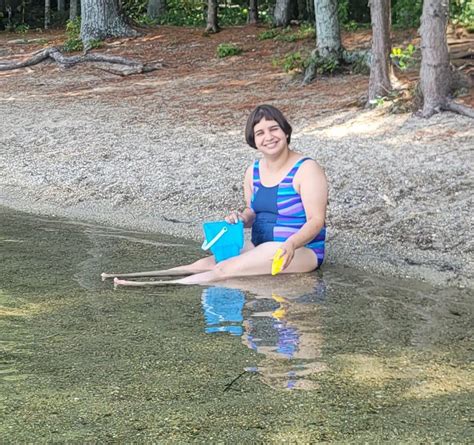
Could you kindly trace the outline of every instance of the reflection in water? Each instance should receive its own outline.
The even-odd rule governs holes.
[[[310,376],[325,369],[325,365],[320,361],[322,340],[319,320],[319,307],[326,297],[326,290],[324,281],[313,278],[303,285],[299,279],[289,278],[284,281],[259,277],[258,282],[252,284],[253,278],[243,282],[225,283],[227,287],[209,287],[202,292],[202,304],[206,324],[205,333],[224,332],[241,337],[244,344],[251,349],[264,355],[257,366],[245,368],[250,372],[258,372],[268,384],[274,387],[290,389],[309,389],[317,386]],[[252,294],[246,303],[244,290]]]
[[[202,294],[202,302],[205,319],[207,326],[205,330],[206,333],[227,332],[233,335],[241,336],[243,332],[242,324],[243,320],[242,310],[245,302],[245,296],[239,289],[231,289],[219,287],[211,287],[204,290]]]

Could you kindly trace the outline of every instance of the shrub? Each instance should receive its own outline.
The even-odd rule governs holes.
[[[303,23],[298,29],[293,32],[291,27],[289,26],[283,29],[274,28],[264,31],[257,36],[257,39],[260,40],[273,39],[278,41],[293,42],[300,40],[304,40],[310,38],[315,38],[315,28],[310,24]]]
[[[315,30],[313,26],[308,24],[302,24],[299,29],[292,33],[290,27],[283,29],[281,33],[275,37],[275,40],[289,42],[294,42],[298,40],[304,40],[310,38],[315,38],[316,34],[315,35]]]
[[[66,24],[66,33],[67,39],[63,46],[63,51],[70,52],[79,51],[83,49],[82,41],[81,41],[80,37],[81,19],[79,15],[74,20],[68,20]]]
[[[217,50],[217,57],[222,58],[241,54],[243,52],[242,48],[234,44],[230,43],[223,43],[218,45]]]
[[[296,72],[302,72],[305,67],[305,62],[306,58],[302,55],[300,51],[296,52],[288,53],[283,58],[279,59],[273,59],[272,63],[274,66],[278,66],[282,68],[286,73],[298,71]]]
[[[341,69],[340,59],[334,56],[322,57],[318,54],[309,57],[305,62],[305,67],[310,65],[314,65],[316,74],[325,75],[323,74],[328,74],[332,75]]]
[[[450,3],[450,11],[453,23],[462,25],[466,27],[469,32],[474,32],[474,2],[471,0],[455,0]]]
[[[391,52],[390,57],[394,62],[401,70],[405,70],[408,68],[414,63],[414,59],[413,55],[416,49],[414,45],[410,44],[405,48],[394,47]]]
[[[66,24],[66,33],[67,37],[68,37],[63,46],[63,50],[66,52],[70,52],[79,51],[83,50],[83,45],[80,37],[81,19],[78,15],[74,20],[68,20]],[[91,48],[98,48],[102,46],[102,41],[94,39],[89,42]]]
[[[29,25],[24,23],[23,23],[16,25],[14,29],[15,33],[21,34],[25,34],[27,33],[29,29]]]
[[[257,39],[261,41],[264,40],[272,39],[279,35],[280,32],[281,31],[276,28],[272,28],[258,34],[257,37]]]
[[[395,27],[406,28],[411,28],[420,26],[420,21],[422,9],[422,0],[394,0],[392,7],[392,22]]]

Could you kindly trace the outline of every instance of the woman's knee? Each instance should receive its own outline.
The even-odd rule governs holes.
[[[215,275],[217,280],[223,280],[225,279],[233,276],[231,270],[228,265],[225,264],[225,262],[223,263],[217,263],[212,269],[212,271]]]

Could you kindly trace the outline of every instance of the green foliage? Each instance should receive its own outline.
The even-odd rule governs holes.
[[[453,0],[450,4],[450,14],[452,21],[455,25],[461,25],[466,27],[470,32],[474,32],[474,0]]]
[[[324,75],[327,74],[333,74],[340,70],[341,66],[339,57],[334,56],[322,57],[318,54],[311,56],[305,63],[307,67],[310,64],[315,66],[315,70],[316,74]]]
[[[170,0],[167,4],[167,10],[165,15],[160,18],[160,23],[178,26],[203,26],[206,22],[202,1],[196,0]]]
[[[321,75],[333,74],[340,70],[341,66],[338,57],[328,57],[324,58],[318,55],[313,55],[309,56],[303,54],[299,51],[286,54],[283,58],[272,60],[273,66],[281,67],[286,72],[303,72],[308,66],[313,65],[315,68],[315,73]]]
[[[145,14],[144,15],[138,16],[133,20],[139,25],[144,26],[155,26],[160,23],[160,19],[154,19]]]
[[[299,40],[304,40],[310,38],[315,39],[315,31],[314,26],[309,24],[305,23],[299,27],[299,29],[292,33],[292,29],[289,27],[283,29],[280,34],[275,37],[275,40],[289,42],[293,42]]]
[[[80,37],[81,19],[78,15],[74,20],[68,20],[66,24],[66,31],[67,39],[62,47],[65,52],[70,52],[79,51],[83,50],[83,45]],[[89,43],[91,49],[102,47],[102,41],[97,39],[93,39]]]
[[[139,24],[147,25],[164,24],[178,26],[183,26],[200,27],[206,25],[206,15],[207,1],[203,0],[168,0],[166,13],[156,21],[154,21],[146,16],[148,0],[123,0],[123,9],[126,15]],[[218,13],[218,21],[221,26],[232,26],[245,24],[247,20],[248,8],[246,0],[228,0],[220,5]],[[268,22],[268,1],[263,1],[259,6],[259,17],[262,22]]]
[[[353,20],[350,20],[345,23],[343,23],[343,28],[347,31],[351,32],[356,31],[359,27],[358,23]]]
[[[146,16],[148,0],[122,0],[122,9],[125,15],[138,23],[141,23],[142,17]]]
[[[79,51],[83,49],[82,41],[81,41],[80,37],[81,19],[79,15],[73,20],[68,20],[66,24],[66,33],[67,39],[62,47],[65,52],[70,52]]]
[[[338,1],[337,10],[339,22],[343,26],[347,23],[349,22],[350,10],[350,1],[348,0],[340,0]]]
[[[222,43],[218,45],[217,50],[217,57],[222,58],[241,54],[243,52],[242,48],[241,48],[234,44],[230,43]]]
[[[261,41],[264,40],[272,39],[279,35],[280,31],[279,29],[275,28],[271,28],[262,32],[257,35],[257,39]]]
[[[392,22],[395,27],[404,28],[411,28],[418,27],[420,24],[421,15],[422,11],[422,0],[393,0],[392,5]]]
[[[305,65],[305,59],[302,55],[300,51],[296,51],[298,52],[293,52],[286,54],[283,58],[279,59],[272,59],[273,66],[277,66],[282,68],[287,73],[296,71],[300,72],[304,69]]]
[[[295,31],[289,26],[283,29],[273,28],[267,30],[260,33],[257,37],[258,40],[275,39],[273,40],[288,42],[294,42],[298,40],[313,39],[315,38],[315,30],[313,25],[306,23],[304,23]]]
[[[409,68],[414,62],[414,58],[413,56],[416,49],[414,45],[410,44],[405,48],[394,47],[391,52],[390,57],[394,62],[401,70],[405,70]]]
[[[248,10],[246,7],[242,7],[238,5],[231,4],[227,5],[227,6],[219,8],[219,23],[223,26],[227,26],[242,25],[247,22]]]
[[[382,97],[378,96],[376,98],[369,101],[369,104],[375,107],[380,107],[384,105],[385,103],[386,97]]]
[[[29,25],[25,23],[20,24],[16,25],[14,29],[15,33],[21,34],[25,34],[27,33],[29,29]]]

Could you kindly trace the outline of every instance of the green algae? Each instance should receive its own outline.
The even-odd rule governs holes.
[[[195,259],[201,254],[195,245],[168,237],[130,233],[21,214],[0,208],[1,287],[0,296],[0,432],[3,443],[98,442],[119,443],[168,442],[280,442],[304,443],[326,441],[342,443],[383,442],[470,442],[472,391],[472,349],[469,331],[472,315],[472,294],[467,290],[433,288],[422,283],[383,279],[327,266],[322,276],[327,289],[325,299],[314,312],[297,312],[292,322],[317,326],[324,370],[310,375],[315,388],[307,391],[281,391],[269,385],[263,374],[241,371],[264,362],[271,367],[273,360],[244,346],[238,337],[206,334],[200,299],[202,287],[113,290],[110,282],[101,283],[99,276],[101,271],[159,268]]]

